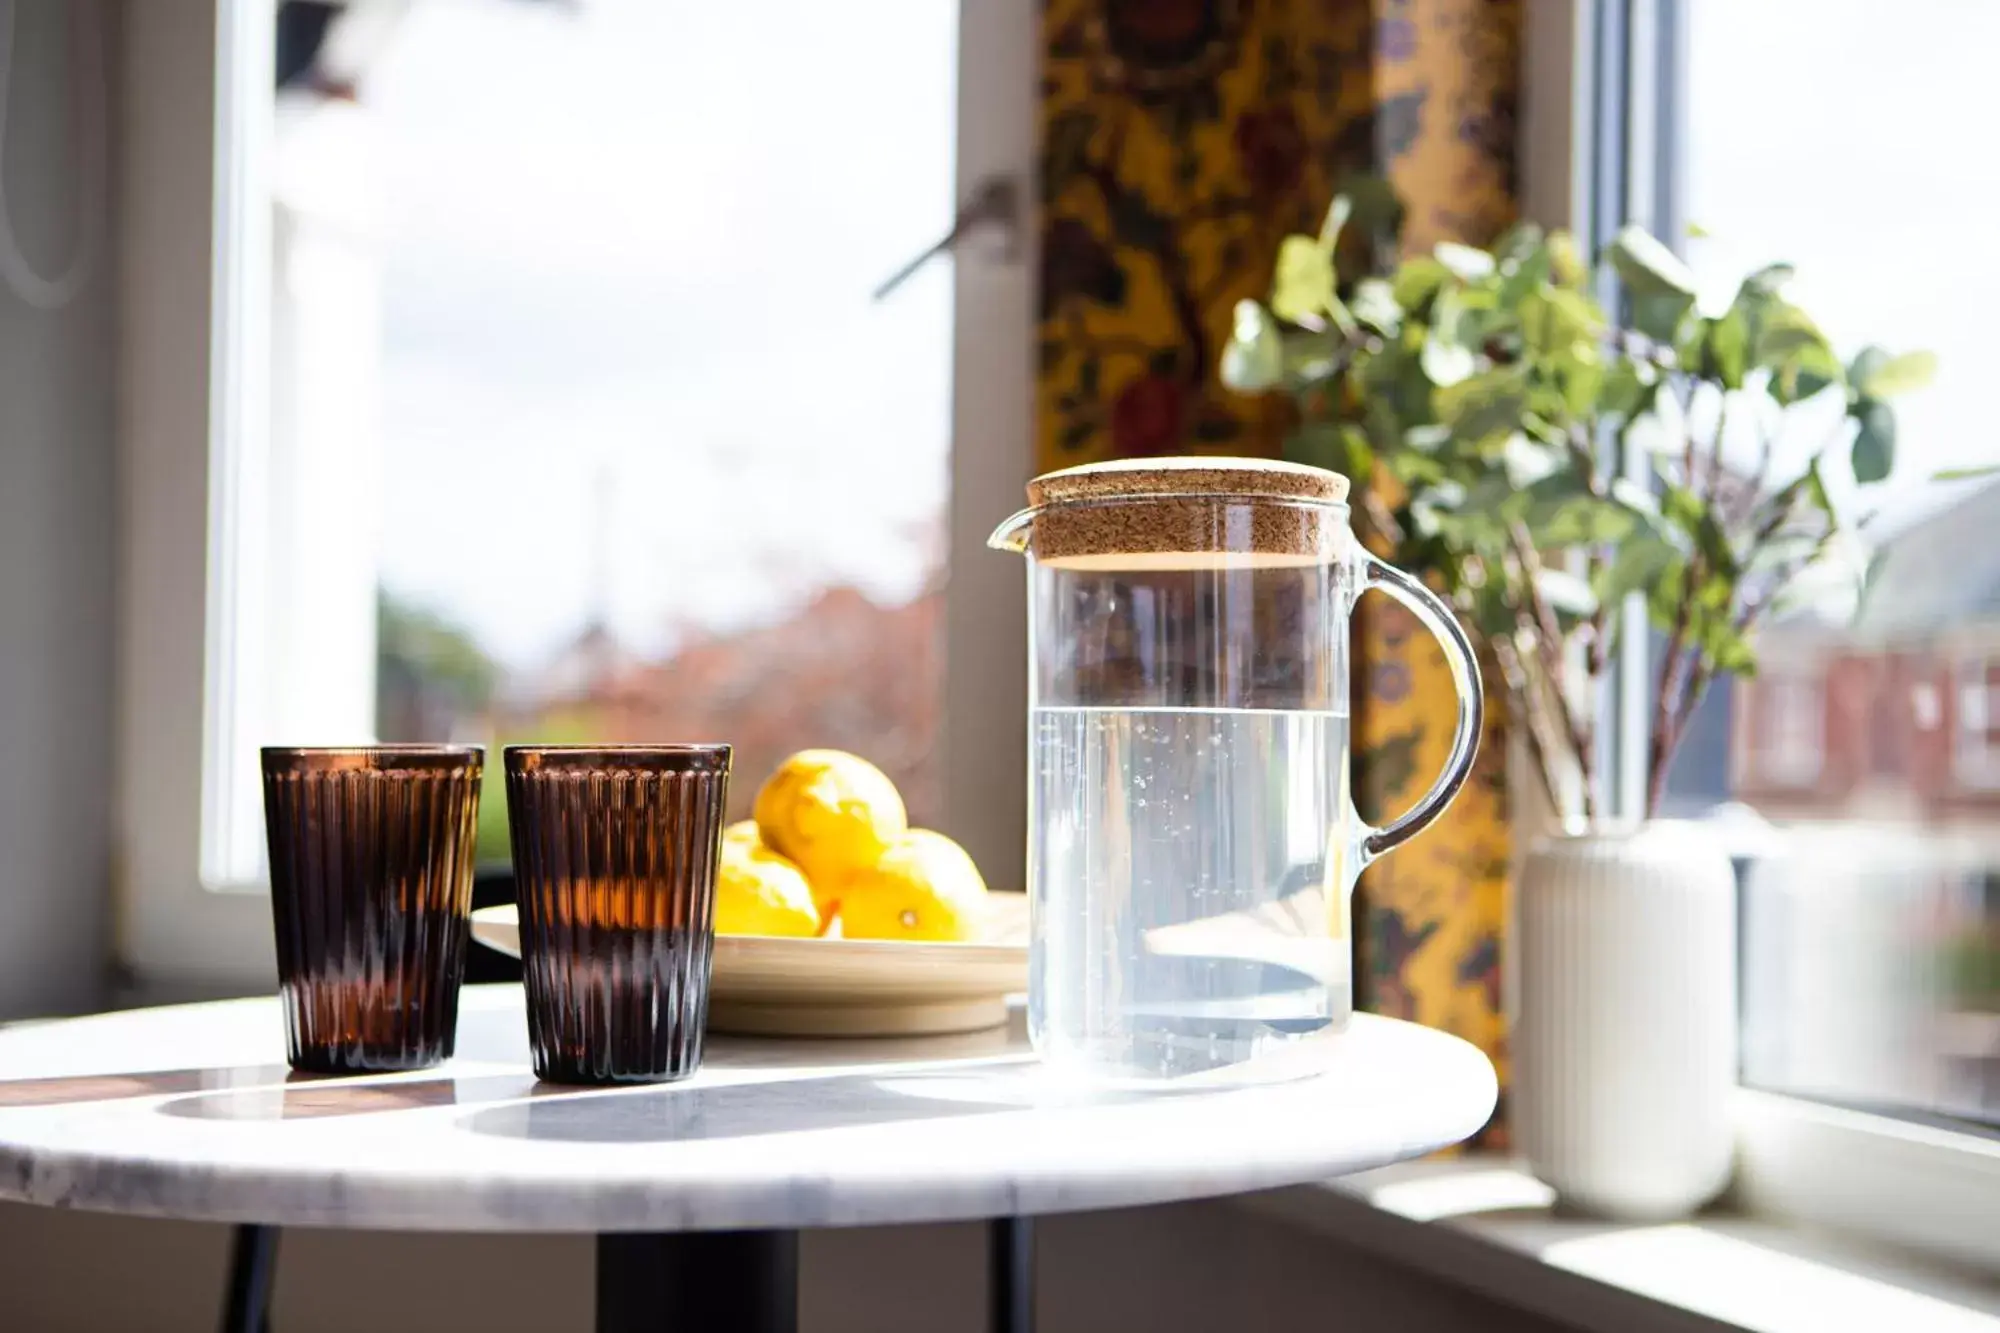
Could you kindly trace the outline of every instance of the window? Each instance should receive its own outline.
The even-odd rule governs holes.
[[[1977,656],[1959,661],[1955,674],[1957,704],[1952,769],[1960,787],[1982,792],[2000,790],[2000,661]]]
[[[1673,204],[1697,229],[1683,242],[1706,299],[1727,300],[1741,274],[1769,260],[1796,264],[1793,293],[1850,358],[1866,343],[1938,353],[1936,382],[1900,401],[1895,481],[1865,532],[1877,559],[1859,615],[1781,617],[1760,630],[1766,673],[1712,702],[1730,735],[1731,776],[1683,793],[1719,809],[1755,808],[1771,828],[1742,850],[1743,1083],[1763,1097],[1745,1129],[1746,1196],[1754,1203],[1991,1261],[1968,1222],[1989,1206],[1958,1190],[1991,1189],[1996,1155],[1976,1137],[2000,1126],[2000,993],[1990,982],[2000,950],[2000,915],[1989,886],[2000,869],[2000,728],[1989,654],[1965,651],[2000,629],[2000,485],[1928,482],[1941,469],[1989,460],[1981,305],[2000,295],[2000,273],[1966,268],[1941,240],[1938,219],[1982,215],[2000,203],[2000,169],[1975,130],[1988,78],[1980,53],[2000,37],[2000,9],[1929,0],[1887,9],[1858,0],[1786,0],[1750,6],[1690,1],[1665,7],[1684,23],[1684,50],[1666,124],[1678,155]],[[1853,515],[1854,480],[1837,468],[1827,484]]]
[[[1756,683],[1751,694],[1754,737],[1745,749],[1755,767],[1755,779],[1788,788],[1812,787],[1821,777],[1824,759],[1825,700],[1819,680],[1801,673],[1770,674]]]
[[[1753,869],[1748,892],[1786,907],[1747,915],[1745,1026],[1759,1055],[1745,1070],[1752,1082],[1877,1107],[2000,1123],[2000,1100],[1963,1095],[1963,1032],[1991,1001],[1958,985],[1959,956],[1997,924],[1965,884],[2000,859],[1986,832],[2000,808],[1954,798],[1943,768],[1954,764],[1962,780],[1986,764],[1989,682],[1983,660],[1958,667],[1956,749],[1947,757],[1920,726],[1913,696],[1943,641],[1997,621],[1990,594],[2000,591],[2000,488],[1940,492],[1925,483],[1931,473],[1968,459],[1986,410],[1979,368],[1986,334],[1971,314],[1981,295],[2000,296],[2000,277],[1966,272],[1930,237],[1930,220],[2000,203],[2000,171],[1961,127],[1985,80],[1971,51],[2000,35],[2000,15],[1942,0],[1902,7],[1889,22],[1876,7],[1786,3],[1751,8],[1691,5],[1686,103],[1686,211],[1705,233],[1687,242],[1699,278],[1720,288],[1759,263],[1782,258],[1797,264],[1796,293],[1850,357],[1867,341],[1936,350],[1942,367],[1934,385],[1905,399],[1896,480],[1868,530],[1879,547],[1880,571],[1855,622],[1781,620],[1764,629],[1765,652],[1783,656],[1793,643],[1822,643],[1834,697],[1822,714],[1790,677],[1756,682],[1743,718],[1760,772],[1798,785],[1823,752],[1844,765],[1845,777],[1769,813],[1794,832],[1790,854]],[[1789,987],[1757,989],[1758,971],[1794,960]],[[1858,156],[1880,165],[1864,185],[1840,167]],[[1804,122],[1820,129],[1800,138],[1785,129]],[[1875,92],[1862,99],[1841,90],[1865,84]]]
[[[130,382],[134,484],[155,478],[130,545],[135,580],[175,583],[127,600],[135,664],[126,683],[127,961],[143,974],[249,984],[269,974],[256,746],[343,740],[731,740],[737,747],[736,814],[787,750],[829,744],[867,754],[897,779],[916,819],[959,835],[998,884],[1018,878],[1020,685],[993,687],[988,664],[1019,662],[1019,573],[982,546],[1032,470],[1027,405],[1031,262],[1013,246],[970,247],[875,301],[874,288],[949,229],[962,182],[1023,171],[1032,152],[1033,13],[908,1],[852,13],[786,0],[692,9],[633,0],[442,0],[417,6],[347,7],[231,0],[206,32],[135,15],[133,39],[161,57],[137,75],[126,129],[160,161],[200,162],[213,188],[175,190],[152,169],[129,173],[136,343]],[[168,250],[186,271],[189,231],[209,239],[208,291],[158,280]],[[505,860],[504,801],[492,783],[482,813],[480,855]],[[206,375],[151,325],[210,327]],[[206,476],[206,497],[165,479]]]

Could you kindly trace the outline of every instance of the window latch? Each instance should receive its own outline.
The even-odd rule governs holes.
[[[970,197],[960,208],[949,232],[941,239],[908,262],[874,291],[872,299],[878,302],[890,295],[933,258],[948,252],[956,252],[961,244],[976,233],[990,227],[997,228],[1001,235],[1004,258],[1011,261],[1018,257],[1021,221],[1021,193],[1018,175],[987,176],[976,184]]]

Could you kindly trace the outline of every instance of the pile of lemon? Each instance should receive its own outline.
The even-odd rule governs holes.
[[[904,802],[889,776],[864,759],[843,751],[820,749],[796,753],[781,764],[757,794],[752,819],[733,824],[724,832],[716,902],[716,929],[719,934],[953,941],[975,938],[984,912],[986,887],[969,854],[942,833],[909,827]]]

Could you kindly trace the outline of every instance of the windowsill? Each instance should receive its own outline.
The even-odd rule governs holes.
[[[1242,1204],[1498,1301],[1565,1324],[1588,1329],[1774,1333],[1820,1333],[1840,1329],[1922,1329],[1929,1333],[2000,1333],[2000,1286],[1898,1252],[1771,1221],[1715,1212],[1676,1225],[1624,1224],[1558,1216],[1550,1189],[1504,1158],[1472,1156],[1460,1159],[1406,1163],[1315,1185],[1248,1196]]]

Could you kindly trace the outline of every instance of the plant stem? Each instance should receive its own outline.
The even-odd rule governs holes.
[[[1560,818],[1563,813],[1563,803],[1559,793],[1560,784],[1549,742],[1554,739],[1536,691],[1511,637],[1507,635],[1494,635],[1490,642],[1509,694],[1518,706],[1536,772],[1540,778],[1550,809]]]
[[[1594,820],[1597,810],[1592,742],[1588,728],[1580,721],[1564,686],[1563,642],[1559,624],[1536,579],[1542,565],[1526,527],[1518,521],[1509,525],[1510,542],[1521,569],[1526,605],[1530,614],[1542,671],[1555,697],[1553,701],[1560,713],[1565,739],[1572,750],[1581,780],[1584,817]]]
[[[1706,688],[1705,668],[1710,676],[1713,670],[1689,636],[1693,630],[1694,602],[1703,568],[1698,544],[1690,553],[1684,567],[1680,593],[1668,642],[1663,656],[1648,745],[1645,816],[1656,816],[1662,801],[1669,769],[1686,723],[1689,696]],[[1690,422],[1685,433],[1683,461],[1688,486],[1704,512],[1712,512],[1717,503],[1723,472],[1721,453],[1728,417],[1728,398],[1725,390],[1718,404],[1718,415],[1709,455],[1705,486],[1699,485],[1696,476],[1697,446]],[[1689,394],[1690,415],[1693,399],[1693,389]]]

